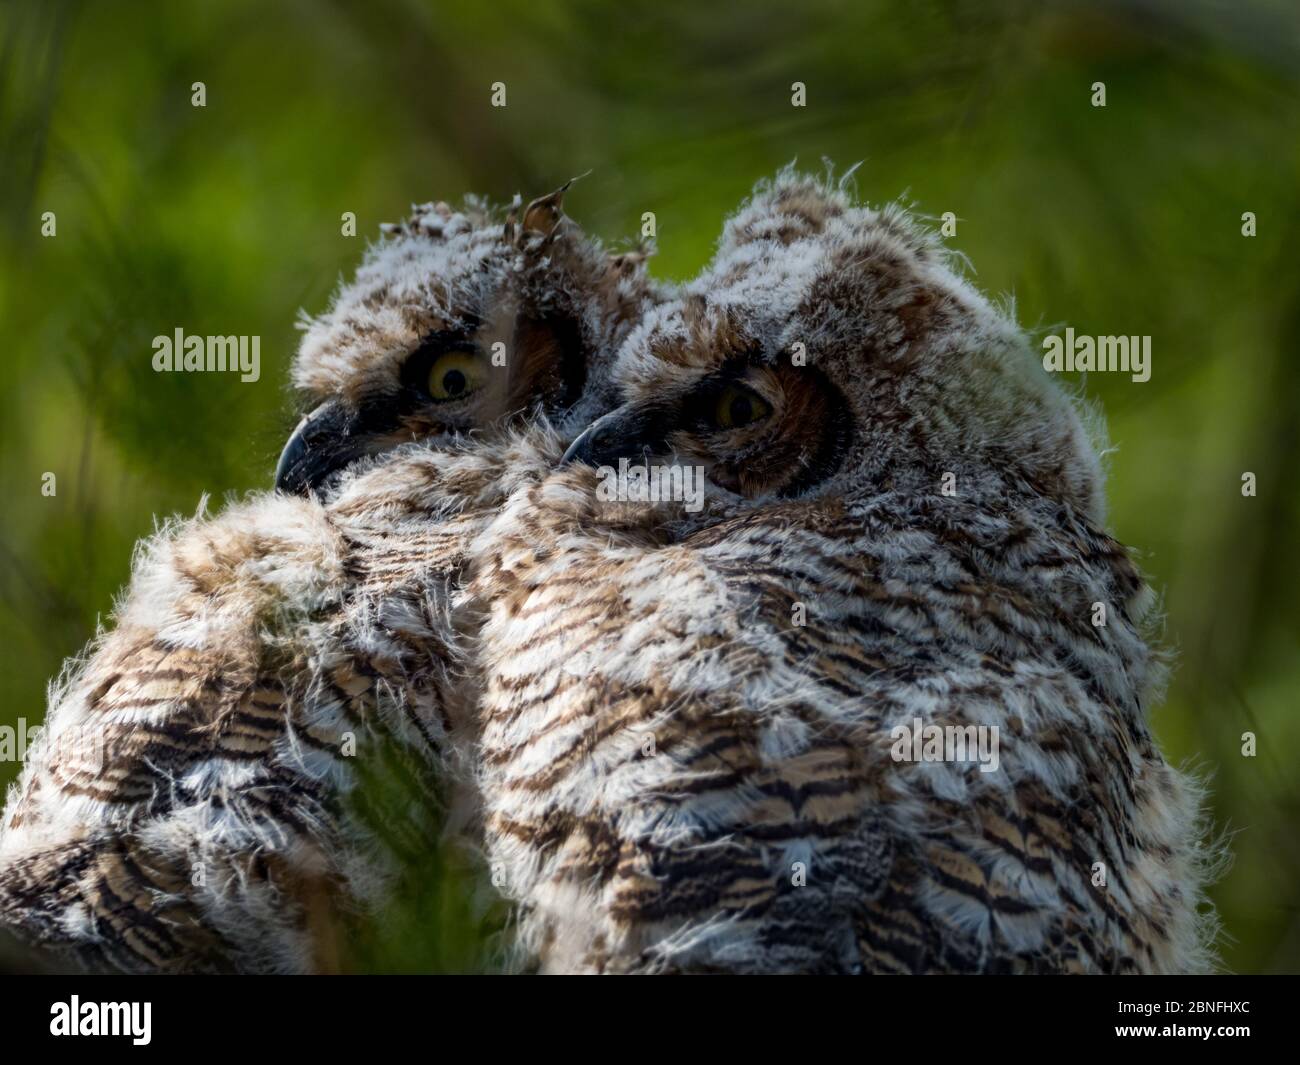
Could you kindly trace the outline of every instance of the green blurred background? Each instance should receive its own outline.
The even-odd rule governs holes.
[[[1106,411],[1113,443],[1109,487],[1113,531],[1137,548],[1164,603],[1178,670],[1154,724],[1169,754],[1213,773],[1215,823],[1231,832],[1236,864],[1213,891],[1226,927],[1225,964],[1237,972],[1300,970],[1300,794],[1294,760],[1300,749],[1300,629],[1297,334],[1300,328],[1300,18],[1293,3],[793,3],[441,4],[407,1],[236,3],[4,3],[0,8],[0,354],[8,371],[0,395],[0,725],[43,717],[45,684],[93,632],[126,579],[132,546],[163,514],[192,513],[200,497],[264,487],[290,422],[285,384],[298,308],[318,312],[379,227],[423,199],[540,194],[590,169],[565,204],[578,222],[611,241],[634,234],[644,210],[658,215],[658,277],[686,279],[706,261],[723,219],[756,180],[788,161],[857,163],[860,195],[873,202],[908,195],[924,213],[958,215],[956,245],[969,254],[986,291],[1014,294],[1021,321],[1032,327],[1071,323],[1079,333],[1153,335],[1152,380],[1095,374],[1081,385]],[[465,969],[495,965],[500,914],[466,884],[459,859],[427,848],[418,825],[403,843],[417,856],[398,917],[355,938],[352,964],[369,969]],[[189,333],[261,335],[262,379],[152,373],[151,339],[181,326]],[[488,106],[494,81],[507,83],[507,108]],[[1242,471],[1258,475],[1258,497],[1241,497]],[[340,235],[342,212],[356,212],[359,237]],[[1241,757],[1241,734],[1258,734],[1258,757]],[[807,107],[790,106],[793,81],[807,84]],[[44,211],[56,212],[57,237],[39,235]],[[206,83],[207,107],[191,107],[192,82]],[[1107,107],[1090,106],[1093,82],[1106,83]],[[1257,214],[1258,236],[1241,235],[1244,211]],[[57,474],[57,496],[40,494],[44,472]]]

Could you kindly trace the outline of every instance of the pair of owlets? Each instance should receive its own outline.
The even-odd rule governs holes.
[[[1099,458],[1074,406],[1041,372],[1019,328],[960,277],[935,237],[902,209],[858,207],[840,185],[786,171],[764,184],[725,226],[715,258],[698,279],[668,292],[646,280],[642,254],[607,255],[563,215],[557,193],[505,218],[479,205],[423,207],[373,249],[325,316],[308,322],[293,377],[312,407],[283,454],[276,492],[167,528],[141,549],[117,621],[55,689],[43,739],[9,800],[0,845],[0,917],[23,938],[95,966],[150,971],[315,969],[321,913],[381,905],[395,864],[349,803],[359,765],[386,743],[457,788],[498,887],[516,907],[519,964],[556,972],[913,972],[1200,971],[1212,965],[1213,920],[1202,897],[1208,862],[1197,787],[1165,763],[1145,720],[1162,671],[1141,630],[1151,595],[1123,546],[1104,533]],[[707,471],[707,505],[608,499],[597,467],[669,459]],[[898,735],[917,725],[951,738],[995,737],[997,768],[929,747],[900,759]]]

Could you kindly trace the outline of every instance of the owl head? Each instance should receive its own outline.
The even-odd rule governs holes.
[[[947,473],[960,496],[1029,492],[1067,503],[1093,518],[1101,517],[1101,479],[1097,456],[1074,405],[1042,370],[1020,329],[958,274],[938,239],[899,206],[877,210],[855,204],[841,185],[786,170],[759,188],[726,224],[712,264],[676,298],[649,312],[623,345],[613,370],[623,403],[576,439],[565,458],[609,466],[619,458],[674,455],[679,462],[704,466],[712,486],[749,500],[776,499],[859,490],[938,493]]]
[[[291,374],[307,410],[280,457],[275,483],[283,492],[315,492],[355,461],[416,441],[430,441],[487,428],[539,410],[556,419],[585,425],[607,400],[609,357],[652,292],[644,272],[645,250],[609,256],[562,213],[564,187],[519,209],[495,210],[472,198],[460,211],[441,203],[419,206],[405,222],[384,227],[385,238],[369,249],[353,281],[339,289],[327,314],[300,322],[305,332]]]

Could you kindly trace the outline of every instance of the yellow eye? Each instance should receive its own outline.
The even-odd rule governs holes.
[[[478,390],[483,382],[483,369],[480,357],[472,351],[448,351],[437,357],[430,368],[427,385],[429,396],[436,401],[451,401],[461,399]]]
[[[735,429],[750,425],[767,417],[772,412],[769,404],[750,389],[734,384],[726,387],[718,397],[714,412],[714,422],[720,429]]]

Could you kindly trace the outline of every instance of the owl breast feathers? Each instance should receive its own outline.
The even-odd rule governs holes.
[[[517,964],[564,972],[1182,972],[1210,968],[1215,926],[1202,894],[1217,854],[1205,844],[1198,784],[1166,764],[1146,724],[1164,669],[1143,635],[1152,597],[1124,547],[1105,533],[1099,452],[1077,408],[1038,368],[1020,329],[959,276],[939,242],[903,210],[858,207],[841,186],[783,170],[726,223],[714,261],[679,291],[651,286],[640,253],[609,257],[562,215],[559,192],[506,219],[479,206],[421,208],[372,253],[325,317],[308,322],[293,379],[311,407],[283,452],[278,492],[166,530],[143,550],[117,624],[72,671],[52,702],[46,743],[10,799],[0,842],[0,918],[24,936],[97,964],[137,970],[297,971],[330,967],[322,929],[338,908],[382,907],[394,860],[351,811],[356,763],[385,743],[420,768],[431,804],[454,781],[470,837],[486,849],[493,883],[519,908]],[[631,466],[701,470],[703,507],[608,489]],[[971,741],[964,756],[899,741],[917,728]],[[106,737],[102,767],[60,736]]]

